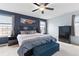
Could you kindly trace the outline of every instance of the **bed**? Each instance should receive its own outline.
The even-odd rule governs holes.
[[[27,53],[27,56],[29,52],[27,51],[32,51],[33,48],[37,46],[39,46],[43,44],[45,44],[51,42],[56,42],[56,39],[53,37],[47,34],[35,33],[33,34],[19,34],[17,37],[19,45],[20,46],[18,50],[18,54],[21,56],[22,56],[26,55],[24,54]]]
[[[36,33],[34,34],[19,34],[17,37],[19,45],[20,47],[24,41],[31,41],[36,38],[42,37],[46,37],[51,35],[45,34]],[[54,39],[56,40],[55,37]]]

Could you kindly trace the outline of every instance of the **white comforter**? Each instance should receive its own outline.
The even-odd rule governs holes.
[[[35,34],[19,34],[17,37],[19,45],[20,47],[22,43],[22,42],[26,40],[30,40],[35,38],[48,36],[47,34],[43,34],[37,33]]]

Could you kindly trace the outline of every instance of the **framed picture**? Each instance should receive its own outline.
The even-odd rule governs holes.
[[[21,18],[21,23],[26,24],[31,24],[35,23],[35,20],[29,19]]]

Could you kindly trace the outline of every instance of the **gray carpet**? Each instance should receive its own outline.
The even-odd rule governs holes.
[[[54,55],[51,56],[79,56],[79,46],[74,45],[60,42],[59,41],[60,45],[60,51],[56,52]],[[10,46],[6,46],[8,45],[4,46],[0,46],[0,56],[18,56],[17,51],[17,49],[20,47],[18,45]]]

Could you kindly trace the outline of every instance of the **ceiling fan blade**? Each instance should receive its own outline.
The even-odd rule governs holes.
[[[36,6],[40,6],[40,5],[36,3],[32,3],[36,5]]]
[[[36,9],[31,12],[34,12],[38,10],[39,9]]]
[[[50,3],[45,3],[44,6],[46,6]]]
[[[44,14],[44,11],[41,11],[42,14]]]
[[[50,10],[54,10],[54,8],[52,8],[46,7],[46,9]]]

